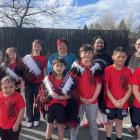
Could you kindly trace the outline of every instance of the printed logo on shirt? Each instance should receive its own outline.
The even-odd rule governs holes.
[[[8,117],[14,117],[16,114],[16,103],[12,103],[8,104]]]

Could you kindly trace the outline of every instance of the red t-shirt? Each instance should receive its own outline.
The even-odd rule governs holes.
[[[82,64],[82,67],[86,68],[85,69],[85,71],[79,76],[77,76],[76,81],[76,88],[78,96],[81,97],[89,99],[93,97],[96,87],[97,83],[100,83],[101,85],[102,79],[100,76],[96,76],[92,75],[91,71],[90,70],[90,66],[87,66]],[[98,99],[97,99],[93,102],[91,103],[94,104],[98,102]],[[82,104],[82,102],[79,98],[79,103]]]
[[[49,105],[50,106],[53,104],[60,104],[64,106],[68,105],[67,104],[67,100],[61,100],[54,98],[53,97]],[[63,81],[63,79],[54,79],[52,84],[54,84],[52,85],[56,88],[55,89],[61,88],[60,87]]]
[[[108,85],[108,88],[112,95],[116,100],[122,99],[125,96],[128,89],[128,85],[131,84],[132,74],[131,70],[128,68],[124,66],[121,70],[118,70],[112,65],[105,67],[105,84]],[[115,108],[114,104],[111,101],[107,96],[106,101],[106,106],[109,108]],[[122,109],[127,109],[128,107],[128,102],[127,102],[123,105]]]
[[[0,127],[4,129],[11,129],[16,121],[19,113],[21,109],[23,109],[25,107],[25,103],[23,98],[22,95],[21,95],[17,92],[15,92],[11,95],[10,96],[6,96],[4,93],[0,92]]]
[[[40,67],[39,67],[41,71],[41,74],[33,80],[31,81],[35,84],[42,83],[42,81],[44,77],[44,69],[45,69],[47,64],[47,60],[45,56],[40,56],[42,55],[38,56],[33,56],[34,59],[38,62]]]
[[[16,69],[17,63],[15,62],[16,63],[9,64],[8,67],[14,71]]]
[[[139,86],[139,94],[140,92],[140,67],[137,67],[134,72],[132,78],[132,84],[135,85]],[[134,106],[140,108],[140,104],[136,98],[134,98],[133,103]]]

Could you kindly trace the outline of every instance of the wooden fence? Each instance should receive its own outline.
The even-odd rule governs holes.
[[[110,54],[112,53],[113,49],[119,46],[126,47],[124,48],[128,49],[128,33],[127,31],[123,31],[115,30],[116,31],[109,30],[107,31],[97,30],[69,29],[61,29],[33,28],[24,28],[20,29],[14,28],[8,28],[2,27],[4,28],[0,28],[0,50],[4,50],[8,47],[14,46],[15,47],[18,49],[20,55],[22,56],[26,54],[31,52],[31,45],[33,40],[37,39],[37,38],[42,40],[44,42],[43,49],[46,55],[47,54],[48,55],[56,51],[56,42],[57,38],[64,37],[65,37],[68,39],[69,45],[69,50],[77,55],[78,53],[79,47],[84,43],[91,43],[93,38],[94,37],[99,35],[103,36],[106,40],[107,44],[106,51]]]

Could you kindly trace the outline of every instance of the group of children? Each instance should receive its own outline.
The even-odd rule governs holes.
[[[93,49],[90,44],[85,44],[80,47],[79,54],[80,58],[73,63],[70,70],[67,73],[66,68],[67,64],[63,58],[56,58],[52,63],[52,72],[45,76],[45,68],[47,64],[47,60],[40,53],[42,49],[40,40],[35,40],[32,45],[32,53],[23,57],[22,61],[19,67],[21,75],[15,72],[18,75],[18,79],[8,73],[7,69],[12,62],[6,65],[6,71],[9,76],[2,78],[1,82],[0,105],[0,134],[3,140],[18,140],[18,138],[21,126],[21,122],[24,111],[25,105],[24,101],[21,95],[14,88],[18,85],[14,83],[18,83],[19,87],[25,85],[26,112],[27,120],[27,127],[38,126],[39,124],[40,115],[39,111],[39,107],[35,105],[34,99],[38,96],[39,92],[39,88],[43,80],[44,88],[44,95],[48,101],[43,105],[44,109],[47,113],[47,119],[46,140],[52,140],[52,134],[54,122],[56,120],[58,131],[58,140],[64,140],[64,125],[67,119],[66,111],[70,99],[74,99],[78,104],[78,112],[75,117],[79,117],[81,122],[85,111],[87,119],[89,123],[89,129],[92,140],[98,140],[98,129],[96,121],[97,117],[98,105],[98,97],[102,89],[102,83],[104,83],[104,99],[107,107],[103,111],[107,116],[106,132],[107,140],[111,140],[112,128],[115,122],[116,134],[116,140],[122,140],[122,126],[123,118],[128,115],[128,100],[131,94],[134,94],[133,107],[132,118],[135,123],[137,127],[137,132],[138,140],[140,140],[140,94],[140,67],[136,68],[132,74],[131,70],[124,65],[127,59],[127,54],[125,50],[121,47],[116,48],[113,52],[112,58],[113,64],[106,67],[103,75],[103,67],[101,61],[94,61],[93,58],[94,56]],[[78,134],[80,122],[70,128],[70,134],[71,140],[76,140]],[[15,58],[14,54],[11,55]],[[28,74],[28,76],[24,75]]]

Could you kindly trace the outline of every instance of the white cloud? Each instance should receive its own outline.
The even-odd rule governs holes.
[[[51,6],[58,6],[56,5],[64,6],[68,6],[73,4],[74,0],[48,0],[48,5]]]
[[[105,13],[110,12],[114,16],[116,20],[120,20],[122,18],[128,16],[131,12],[136,19],[137,19],[136,23],[140,22],[139,21],[140,14],[139,10],[140,2],[139,0],[117,0],[101,0],[95,3],[87,5],[81,6],[77,6],[73,4],[77,2],[73,0],[61,0],[59,1],[64,2],[64,6],[60,8],[57,9],[57,12],[58,16],[54,18],[56,19],[55,23],[50,20],[51,22],[48,21],[47,27],[51,27],[70,28],[79,28],[79,27],[83,28],[84,25],[89,23],[97,19],[103,15]],[[55,3],[58,0],[49,0]]]
[[[100,0],[95,3],[90,4],[81,6],[78,6],[81,4],[77,4],[77,1],[75,0],[48,0],[48,3],[45,3],[46,0],[42,0],[41,2],[42,6],[48,5],[51,6],[56,6],[57,4],[61,6],[60,7],[56,9],[57,14],[54,18],[54,21],[49,15],[47,16],[41,15],[37,16],[37,26],[40,27],[49,28],[47,27],[56,28],[83,28],[85,24],[89,24],[94,21],[101,17],[103,14],[111,12],[113,16],[114,16],[117,21],[117,22],[121,19],[127,16],[131,13],[133,13],[132,14],[136,20],[136,24],[139,24],[140,22],[140,11],[139,13],[140,0]],[[3,1],[5,0],[0,0],[0,4]]]

